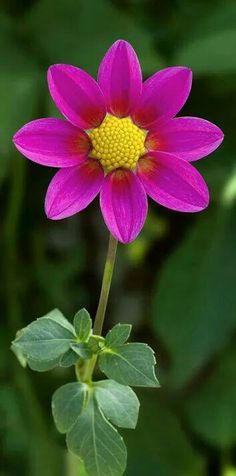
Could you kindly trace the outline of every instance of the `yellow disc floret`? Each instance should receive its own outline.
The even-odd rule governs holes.
[[[107,115],[99,127],[96,128],[89,131],[89,135],[92,145],[92,149],[90,156],[99,160],[106,171],[110,171],[117,168],[135,169],[138,160],[145,152],[145,142],[146,132],[135,125],[129,117],[119,118],[111,115]]]

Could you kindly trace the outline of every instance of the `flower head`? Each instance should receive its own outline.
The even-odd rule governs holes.
[[[50,66],[48,73],[48,84],[52,98],[65,119],[48,118],[29,122],[14,135],[14,142],[17,149],[29,159],[43,165],[60,168],[53,178],[48,188],[45,201],[45,210],[48,217],[55,220],[66,218],[86,208],[99,193],[101,210],[106,224],[113,236],[123,243],[128,243],[135,239],[143,226],[147,213],[147,195],[159,204],[171,209],[186,212],[197,212],[207,207],[209,200],[208,189],[202,177],[190,162],[202,158],[216,149],[223,140],[223,133],[217,126],[203,119],[192,117],[175,117],[184,105],[190,93],[192,78],[191,70],[186,67],[169,67],[156,73],[143,83],[141,70],[137,56],[131,45],[125,41],[119,39],[110,48],[103,59],[99,68],[97,83],[87,72],[73,66],[61,64]]]

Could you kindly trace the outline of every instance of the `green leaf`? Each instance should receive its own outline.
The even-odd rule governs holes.
[[[53,360],[49,361],[40,361],[31,359],[27,359],[28,366],[29,366],[31,370],[35,371],[42,372],[48,371],[54,369],[58,364],[58,359]]]
[[[130,343],[114,347],[112,350],[108,349],[104,349],[99,357],[99,365],[101,370],[107,377],[125,385],[137,386],[158,387],[159,385],[155,375],[154,369],[155,363],[156,363],[153,350],[145,344],[139,343]]]
[[[171,364],[165,376],[171,386],[179,387],[185,384],[216,352],[225,347],[236,327],[235,313],[236,303],[235,283],[236,279],[236,268],[234,264],[236,259],[236,222],[235,208],[222,208],[208,212],[197,220],[195,225],[182,243],[169,258],[161,274],[157,279],[152,312],[153,327],[165,346],[169,354]]]
[[[130,387],[122,385],[112,380],[106,380],[95,383],[95,396],[99,406],[107,419],[116,426],[124,428],[135,428],[137,423],[139,411],[139,401],[136,395]]]
[[[183,46],[179,51],[175,59],[175,63],[180,64],[184,64],[193,68],[194,72],[201,74],[215,73],[220,74],[224,74],[228,72],[236,72],[236,58],[234,53],[236,40],[236,30],[232,28],[224,31],[209,33],[205,36],[195,39]]]
[[[139,26],[138,22],[135,22],[126,14],[106,0],[79,0],[67,0],[66,2],[55,0],[41,0],[35,7],[29,17],[32,28],[32,34],[36,39],[49,62],[65,62],[73,64],[85,69],[90,73],[96,75],[99,64],[106,51],[111,45],[115,41],[119,38],[123,38],[131,42],[139,55],[143,67],[146,73],[151,73],[163,65],[163,63],[154,48],[153,36],[146,30]],[[83,48],[78,48],[78,44],[83,45]]]
[[[41,318],[50,319],[58,323],[63,327],[69,331],[75,336],[75,331],[73,326],[63,315],[59,309],[55,308],[55,309],[51,311]]]
[[[22,351],[17,347],[13,344],[12,343],[11,348],[12,352],[14,353],[18,360],[20,364],[23,368],[26,368],[27,364],[27,360],[24,355]]]
[[[236,352],[234,347],[226,353],[225,352],[219,358],[218,364],[210,375],[209,374],[196,393],[186,401],[186,409],[189,423],[194,431],[209,443],[226,449],[236,445],[236,382],[235,378],[236,372]]]
[[[124,344],[128,339],[129,338],[132,327],[132,325],[128,324],[121,324],[119,323],[113,327],[107,334],[105,338],[105,345],[108,347],[112,347],[117,345]]]
[[[13,344],[23,352],[27,359],[34,361],[38,361],[41,363],[52,361],[60,360],[63,354],[69,350],[71,341],[73,341],[75,337],[73,327],[57,309],[38,319],[27,326],[26,328],[22,329],[19,336],[17,336]]]
[[[102,336],[92,335],[91,335],[88,342],[88,346],[92,353],[97,354],[101,352],[101,349],[103,349],[105,345],[105,340]]]
[[[81,310],[77,312],[74,318],[74,326],[76,333],[77,336],[80,341],[87,341],[91,333],[92,323],[92,321],[88,312],[86,309],[81,309]]]
[[[61,358],[59,363],[61,367],[69,367],[74,365],[78,362],[79,358],[78,354],[71,349],[69,349]]]
[[[52,411],[55,423],[57,428],[61,433],[65,433],[69,431],[76,421],[78,417],[82,411],[84,405],[87,392],[87,384],[79,383],[75,383],[69,383],[59,388],[54,394],[52,398]]]
[[[73,343],[70,345],[74,352],[79,356],[84,359],[89,359],[91,358],[93,354],[86,343],[80,342],[82,343]]]
[[[40,361],[31,359],[27,359],[18,346],[12,345],[11,349],[15,354],[23,367],[26,367],[27,363],[30,368],[35,371],[42,372],[50,370],[54,368],[59,364],[62,367],[69,367],[76,364],[79,359],[78,353],[77,353],[70,349],[64,354],[62,356],[59,362],[58,358],[51,360]]]
[[[126,457],[127,459],[126,449],[122,438],[112,425],[108,422],[99,408],[95,399],[91,396],[88,404],[82,413],[77,419],[74,425],[69,432],[67,436],[67,445],[70,450],[81,458],[84,463],[88,476],[123,476],[126,465]]]
[[[104,408],[109,414],[111,419],[129,424],[136,419],[135,408],[138,413],[138,402],[137,398],[130,388],[122,393],[121,386],[113,382],[109,389],[105,382],[96,383],[94,389],[83,383],[74,382],[65,385],[57,390],[54,394],[52,400],[52,411],[56,426],[61,433],[67,433],[67,444],[69,449],[74,453],[83,461],[88,476],[122,476],[124,472],[126,464],[126,449],[122,438],[112,425],[106,419],[98,405],[96,398],[99,398]],[[109,405],[104,402],[105,394],[101,391],[107,391],[108,397],[113,399],[116,410],[111,411],[111,404]],[[127,412],[129,407],[133,417],[125,416],[125,412],[118,400],[119,398],[123,399]],[[99,397],[95,396],[96,391],[101,392]],[[124,402],[125,396],[125,394],[129,402]],[[121,411],[121,416],[115,413]]]

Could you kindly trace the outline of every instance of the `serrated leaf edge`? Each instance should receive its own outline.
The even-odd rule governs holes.
[[[145,343],[135,342],[136,345],[137,344],[141,344],[146,347],[152,352],[153,360],[152,371],[154,379],[152,381],[149,377],[148,380],[153,384],[149,386],[155,388],[160,388],[160,384],[156,376],[155,371],[156,359],[155,354],[153,350],[149,345]],[[147,378],[145,374],[136,368],[126,359],[118,352],[115,349],[104,347],[99,354],[99,358],[103,353],[109,353],[117,356],[126,362],[129,366],[129,367],[134,368],[136,372],[137,372],[146,378]],[[111,380],[115,380],[114,378],[110,379],[109,375],[106,374],[103,369],[99,361],[99,366],[102,372]],[[150,387],[147,385],[128,385],[126,386],[145,387]],[[121,346],[130,346],[130,344],[134,344],[134,343],[127,343],[125,344],[121,344]]]
[[[100,382],[113,381],[114,383],[118,383],[113,379],[109,379],[107,380],[95,382],[94,387],[94,395],[98,406],[101,411],[104,415],[107,421],[108,420],[111,425],[115,427],[116,426],[119,428],[131,429],[135,429],[137,425],[138,421],[138,416],[137,414],[137,419],[134,426],[121,426],[117,424],[116,425],[110,421],[109,417],[107,417],[99,404],[99,403],[96,396],[96,387],[99,387]],[[135,399],[137,404],[138,412],[137,412],[139,415],[140,403],[140,402],[136,394],[131,387],[132,386],[121,384],[119,382],[119,385],[123,385],[125,387],[129,388],[129,389],[133,394],[135,397]],[[105,389],[109,394],[113,396],[112,392],[111,392],[107,389]]]

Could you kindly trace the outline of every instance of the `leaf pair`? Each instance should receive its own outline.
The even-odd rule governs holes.
[[[69,449],[83,460],[87,472],[89,476],[119,476],[123,474],[126,466],[127,452],[122,438],[112,424],[124,428],[135,428],[137,422],[139,409],[139,402],[135,394],[131,388],[120,384],[111,380],[96,382],[92,386],[82,383],[70,383],[60,388],[54,393],[52,401],[52,410],[56,426],[61,433],[67,433],[67,444]]]
[[[159,385],[155,375],[154,367],[156,363],[154,353],[150,347],[142,343],[132,343],[124,344],[130,335],[131,325],[125,324],[118,324],[109,331],[105,339],[104,346],[99,356],[99,366],[102,372],[109,378],[115,380],[121,384],[134,386],[153,387],[158,387]]]
[[[73,365],[78,361],[80,357],[86,358],[90,358],[92,354],[87,347],[87,342],[91,334],[92,322],[88,312],[84,309],[80,310],[75,316],[73,325],[68,321],[58,309],[55,309],[46,315],[34,321],[28,326],[19,332],[12,346],[13,350],[17,355],[25,358],[30,368],[37,371],[44,371],[49,370],[58,365],[63,367],[67,367]]]
[[[13,349],[20,359],[25,359],[31,369],[38,371],[46,371],[51,369],[58,365],[64,367],[68,367],[76,364],[81,357],[84,360],[90,359],[94,354],[98,355],[98,361],[100,369],[106,376],[124,385],[156,387],[159,385],[154,372],[155,358],[152,349],[145,344],[139,343],[125,343],[129,337],[131,330],[131,325],[127,324],[118,324],[110,330],[105,338],[98,336],[92,335],[92,322],[88,313],[84,308],[75,315],[73,325],[66,319],[57,308],[45,316],[38,319],[25,328],[21,330],[13,343]]]
[[[81,358],[81,365],[77,365],[77,377],[82,381],[67,384],[56,391],[52,401],[52,409],[55,422],[59,432],[67,434],[67,445],[69,449],[83,460],[88,476],[119,476],[123,475],[126,465],[127,454],[125,445],[122,438],[113,425],[123,428],[135,428],[137,422],[139,409],[139,402],[135,394],[129,385],[134,386],[158,387],[159,385],[154,371],[155,359],[152,349],[145,344],[139,343],[127,343],[131,330],[131,325],[125,324],[118,324],[109,331],[105,338],[92,334],[92,321],[87,311],[83,309],[76,314],[72,325],[62,314],[56,309],[50,313],[38,319],[19,332],[11,347],[22,363],[26,361],[33,370],[45,371],[53,368],[57,365],[65,367],[75,365]],[[101,371],[107,376],[109,380],[95,382],[87,381],[86,372],[86,360],[90,360],[94,355],[97,360]]]

